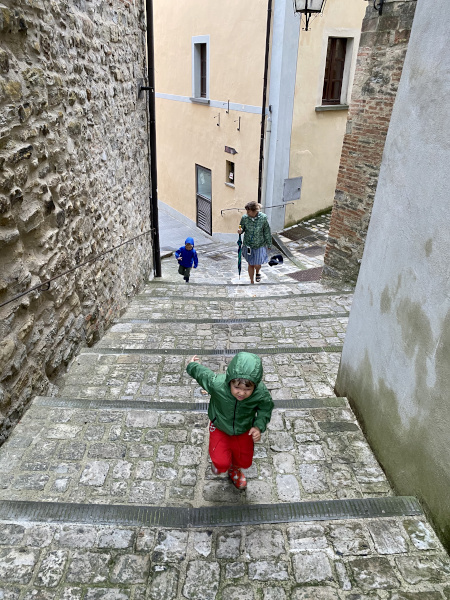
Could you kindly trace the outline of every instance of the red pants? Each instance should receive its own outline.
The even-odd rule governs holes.
[[[253,459],[254,445],[253,438],[248,432],[238,435],[229,435],[216,428],[210,423],[209,427],[210,431],[209,452],[212,461],[217,470],[222,473],[227,471],[232,465],[236,467],[246,469],[250,467]]]

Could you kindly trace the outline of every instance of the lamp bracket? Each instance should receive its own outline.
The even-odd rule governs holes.
[[[376,9],[381,17],[382,14],[382,10],[384,2],[384,0],[373,0],[373,4],[375,11]]]

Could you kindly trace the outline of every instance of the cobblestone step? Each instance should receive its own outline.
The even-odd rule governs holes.
[[[196,402],[202,397],[201,389],[193,379],[187,377],[185,370],[188,358],[194,350],[190,347],[190,352],[174,354],[161,351],[161,354],[131,353],[124,352],[109,354],[95,349],[91,352],[84,352],[75,359],[68,373],[60,383],[60,392],[66,396],[72,397],[127,400],[162,401],[181,401]],[[296,353],[289,350],[286,354],[262,355],[266,384],[275,399],[306,398],[328,396],[334,396],[333,388],[341,352],[319,352],[316,347],[313,353]],[[221,372],[225,370],[232,357],[224,355],[205,355],[202,350],[202,363],[215,371]]]
[[[215,476],[211,473],[208,453],[207,416],[205,411],[183,410],[155,410],[155,404],[137,407],[133,402],[122,402],[116,406],[77,399],[41,398],[37,397],[0,452],[0,470],[2,477],[0,500],[16,500],[102,504],[139,504],[163,506],[202,506],[252,504],[392,496],[393,492],[377,463],[345,399],[326,398],[298,402],[299,408],[275,408],[270,426],[256,446],[254,464],[247,470],[248,490],[244,493],[237,491],[226,476]]]

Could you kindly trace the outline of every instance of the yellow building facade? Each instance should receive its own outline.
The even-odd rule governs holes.
[[[195,224],[218,240],[234,237],[245,204],[260,197],[273,229],[277,230],[332,205],[350,93],[365,2],[361,0],[328,0],[322,15],[312,20],[309,31],[302,31],[300,16],[294,12],[292,0],[273,0],[270,15],[270,37],[267,41],[268,2],[259,0],[230,0],[220,4],[197,0],[175,6],[163,0],[154,0],[156,107],[158,179],[158,195],[162,208],[191,224]],[[346,52],[341,96],[338,104],[322,106],[322,91],[330,37],[345,39]],[[262,109],[266,51],[268,59],[263,155],[260,151]]]

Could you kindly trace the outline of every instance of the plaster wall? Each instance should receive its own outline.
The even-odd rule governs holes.
[[[221,209],[243,207],[249,200],[257,198],[261,110],[263,81],[267,4],[252,0],[244,4],[238,0],[232,0],[221,6],[200,0],[180,5],[175,12],[172,6],[164,0],[154,0],[156,84],[156,116],[158,155],[158,197],[165,203],[196,222],[196,164],[212,170],[212,232],[235,233],[242,212],[230,211],[221,216]],[[209,104],[192,103],[192,37],[209,36]],[[226,160],[235,162],[234,188],[226,184]],[[225,145],[234,148],[238,154],[225,153]]]
[[[300,201],[286,208],[286,223],[290,224],[316,212],[332,207],[341,152],[348,114],[348,110],[330,110],[318,112],[314,109],[321,106],[328,37],[342,37],[352,40],[347,47],[346,69],[344,73],[344,87],[346,91],[341,98],[342,104],[348,105],[350,101],[362,21],[367,5],[360,0],[347,0],[343,3],[336,0],[327,0],[322,17],[318,16],[310,22],[310,30],[301,32],[298,53],[290,153],[289,178],[302,177],[302,189]]]
[[[448,50],[448,24],[450,17],[450,6],[446,0],[421,0],[417,5],[412,31],[386,142],[374,204],[336,384],[336,392],[349,398],[361,419],[375,453],[399,493],[416,495],[424,503],[446,545],[450,547],[450,411],[448,400],[450,377],[450,248],[447,222],[448,208],[448,165],[450,161],[450,128],[447,115],[450,86],[450,54]]]

